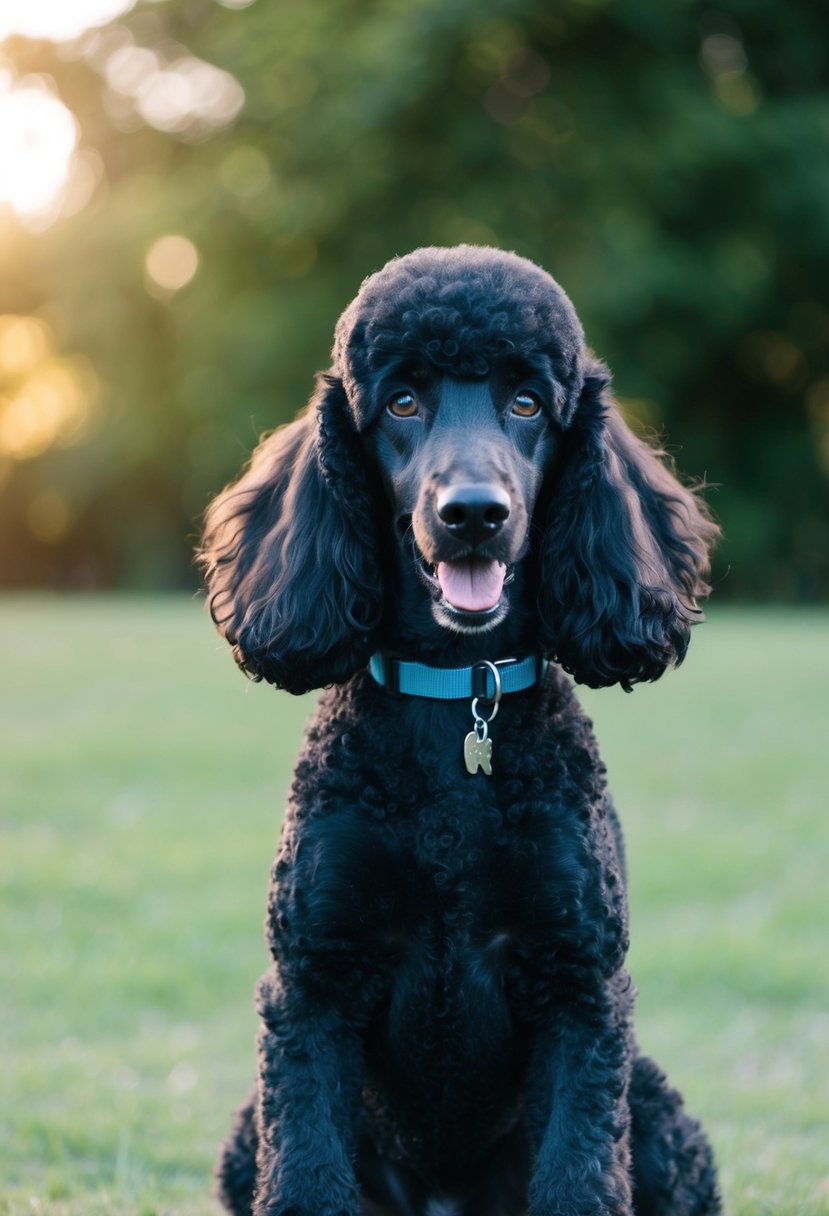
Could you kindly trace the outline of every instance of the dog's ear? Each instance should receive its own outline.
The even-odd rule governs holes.
[[[263,679],[294,694],[345,680],[369,660],[382,610],[382,585],[378,563],[372,500],[341,382],[337,378],[322,376],[305,415],[262,440],[242,478],[219,495],[207,511],[203,542],[199,556],[205,572],[210,610],[217,627],[232,646],[237,663],[253,680]]]
[[[606,368],[596,360],[589,365],[573,424],[566,430],[539,555],[539,610],[546,647],[576,680],[595,688],[619,683],[628,690],[637,682],[657,679],[670,663],[680,663],[687,649],[691,625],[703,618],[697,602],[708,593],[708,550],[720,532],[696,491],[680,484],[665,453],[635,436],[628,428],[608,390],[610,378]]]

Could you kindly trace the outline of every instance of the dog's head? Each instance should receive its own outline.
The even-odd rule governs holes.
[[[295,692],[344,680],[366,663],[373,649],[395,637],[392,617],[401,612],[456,636],[495,635],[519,614],[532,620],[533,646],[555,658],[580,681],[597,686],[653,679],[683,657],[706,585],[708,547],[718,532],[695,493],[681,485],[660,453],[629,432],[608,392],[609,374],[585,347],[581,326],[566,295],[550,276],[527,260],[497,250],[465,246],[423,250],[393,261],[366,282],[338,323],[332,361],[303,417],[263,440],[243,478],[218,497],[209,510],[202,554],[214,618],[247,673]]]

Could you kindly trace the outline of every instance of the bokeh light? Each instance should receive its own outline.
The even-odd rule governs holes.
[[[0,41],[12,35],[61,41],[74,39],[90,28],[107,22],[130,10],[134,6],[135,0],[3,0],[0,10]]]
[[[268,158],[261,149],[243,144],[232,149],[219,165],[219,175],[224,186],[240,199],[253,197],[265,189],[271,181],[272,175]]]
[[[67,180],[78,133],[77,123],[70,112],[38,78],[27,77],[16,87],[10,87],[7,78],[5,91],[0,92],[0,204],[9,204],[21,217],[36,216],[47,211],[52,206]],[[0,90],[4,81],[0,76]]]
[[[85,52],[87,59],[106,79],[110,92],[107,98],[107,109],[128,119],[130,114],[158,130],[188,138],[199,137],[226,126],[236,118],[244,105],[245,93],[233,75],[195,56],[175,53],[182,49],[173,43],[156,50],[135,44],[131,33],[121,25],[93,36]],[[120,98],[128,102],[126,108]]]
[[[24,461],[37,457],[54,445],[72,443],[85,431],[98,390],[97,377],[88,360],[80,356],[61,358],[55,353],[55,339],[50,327],[41,318],[22,315],[0,315],[0,460]],[[43,510],[38,518],[43,522],[49,514],[54,535],[58,534],[56,509],[49,513]],[[49,525],[43,523],[42,531],[49,531]]]
[[[186,132],[193,127],[219,128],[231,122],[238,114],[244,103],[244,91],[232,75],[196,57],[184,57],[172,63],[168,68],[150,71],[141,81],[135,92],[136,109],[149,125],[166,132]]]
[[[24,375],[29,372],[42,361],[50,350],[51,337],[49,329],[43,321],[31,316],[15,316],[0,316],[0,383]]]
[[[187,238],[181,235],[169,234],[158,239],[148,251],[145,262],[145,268],[148,281],[148,288],[154,295],[159,293],[153,289],[160,289],[164,293],[176,292],[190,282],[198,269],[198,253],[194,244]]]
[[[89,415],[90,397],[86,383],[85,368],[79,367],[76,361],[53,358],[46,361],[29,375],[17,390],[0,402],[0,452],[17,460],[27,460],[39,455],[58,442],[70,442],[79,435]]]

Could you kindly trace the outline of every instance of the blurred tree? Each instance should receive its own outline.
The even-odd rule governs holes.
[[[321,0],[302,6],[280,0],[226,8],[205,0],[140,5],[118,22],[61,46],[17,38],[5,47],[19,75],[46,74],[79,121],[90,201],[41,232],[29,232],[7,218],[0,226],[0,312],[41,327],[41,362],[61,367],[76,400],[26,440],[0,417],[0,578],[6,584],[171,586],[191,583],[190,549],[199,514],[211,495],[235,473],[260,431],[292,417],[307,397],[314,369],[326,366],[333,322],[364,276],[395,254],[426,243],[487,242],[518,250],[549,268],[575,300],[592,346],[610,362],[625,408],[677,444],[681,467],[718,485],[711,500],[727,531],[717,577],[727,595],[814,599],[829,592],[829,369],[825,363],[829,330],[829,108],[823,16],[806,0],[770,6],[755,0],[723,0],[715,10],[689,0],[567,0],[556,6],[535,0]],[[0,392],[14,421],[27,371],[4,368],[0,334]]]

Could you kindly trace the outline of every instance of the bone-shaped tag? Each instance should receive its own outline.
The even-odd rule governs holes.
[[[464,758],[467,771],[474,775],[480,766],[486,775],[492,775],[491,759],[492,753],[492,740],[488,738],[479,739],[474,729],[468,733],[464,741]]]

